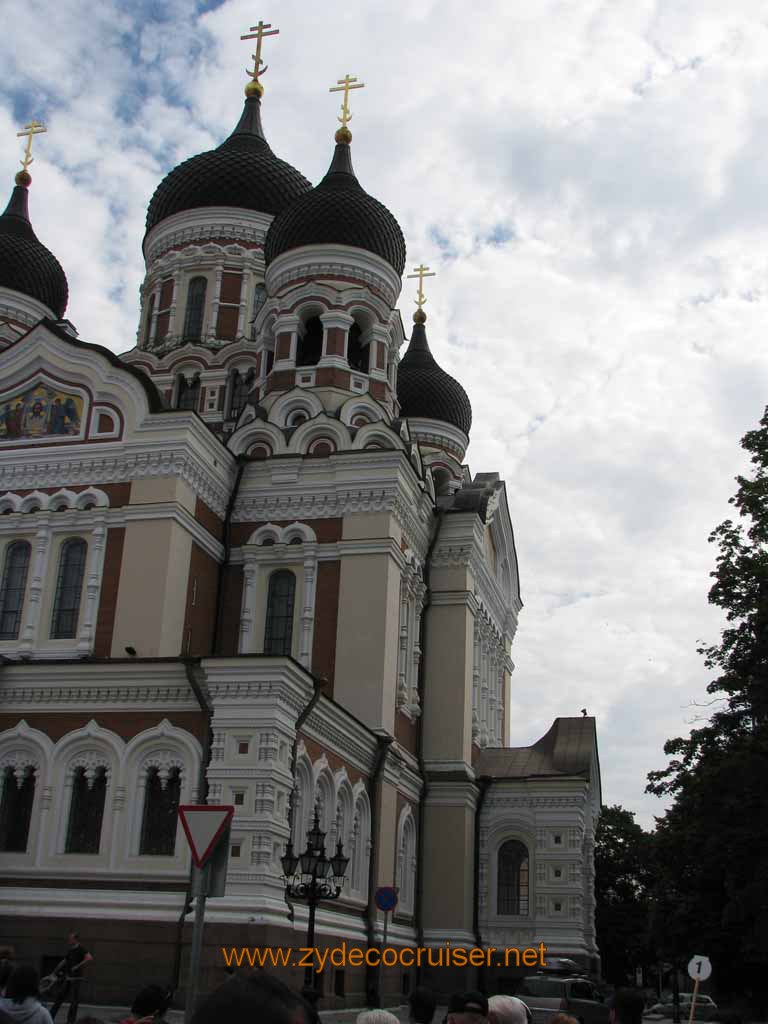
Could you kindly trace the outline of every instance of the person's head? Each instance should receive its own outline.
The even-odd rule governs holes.
[[[640,990],[632,988],[618,988],[611,998],[609,1005],[609,1018],[610,1024],[641,1024],[644,1007],[644,999]]]
[[[220,1024],[225,1021],[229,1024],[251,1024],[254,1020],[262,1024],[313,1024],[318,1019],[314,1010],[299,996],[280,980],[265,972],[259,971],[236,977],[211,993],[199,1004],[192,1018],[192,1024]]]
[[[408,1000],[410,1009],[410,1020],[416,1024],[431,1024],[433,1019],[436,1007],[436,998],[433,992],[429,989],[425,987],[418,987],[413,990]]]
[[[16,1003],[20,1003],[31,997],[36,999],[39,995],[39,979],[37,971],[31,965],[20,965],[14,969],[6,986],[6,997]]]
[[[138,1020],[160,1016],[167,1008],[170,1000],[166,989],[156,985],[149,985],[140,990],[136,996],[131,1007],[131,1015]]]
[[[79,943],[79,933],[75,932],[70,932],[67,937],[67,944],[71,947],[76,947]]]
[[[456,993],[450,997],[447,1012],[448,1024],[484,1024],[488,1019],[488,999],[476,990],[464,993]]]
[[[518,998],[508,995],[496,995],[489,998],[488,1003],[488,1018],[491,1024],[527,1024],[531,1019],[531,1014],[526,1004]],[[555,1019],[566,1015],[557,1014],[547,1023],[565,1024],[566,1023]],[[572,1024],[578,1024],[574,1020]]]
[[[356,1024],[401,1024],[395,1015],[388,1011],[383,1009],[370,1009],[359,1013],[356,1019]]]

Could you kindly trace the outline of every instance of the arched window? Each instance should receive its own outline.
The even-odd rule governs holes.
[[[322,355],[323,327],[319,317],[313,317],[307,322],[304,335],[298,339],[296,366],[309,366],[316,365],[320,360]]]
[[[17,640],[21,621],[31,549],[30,544],[25,541],[18,541],[9,545],[6,552],[0,589],[0,640]]]
[[[347,355],[349,364],[351,368],[364,373],[368,373],[369,363],[369,355],[370,345],[362,346],[360,342],[362,332],[360,327],[357,323],[353,323],[349,331]]]
[[[407,814],[401,822],[397,863],[397,880],[400,890],[399,905],[401,910],[406,913],[414,911],[415,874],[416,870],[416,837],[415,824],[412,814]]]
[[[87,550],[87,543],[81,538],[71,538],[62,545],[56,587],[51,632],[51,639],[74,638],[77,634],[77,628],[83,580],[85,569]]]
[[[229,418],[236,420],[240,415],[246,403],[247,398],[255,383],[254,371],[251,369],[246,372],[233,371],[230,384],[230,395]]]
[[[180,769],[175,767],[164,773],[156,767],[151,767],[147,774],[141,836],[139,854],[144,855],[161,855],[170,856],[174,855],[181,781]]]
[[[269,581],[264,646],[264,653],[274,655],[291,655],[291,646],[295,590],[295,575],[287,570],[280,570],[272,573]]]
[[[529,904],[529,856],[526,846],[518,840],[508,840],[500,848],[498,858],[497,913],[501,915],[527,915]]]
[[[189,382],[184,375],[180,375],[179,381],[177,405],[177,409],[194,410],[198,408],[201,384],[199,373],[196,373]]]
[[[350,887],[352,894],[358,898],[367,899],[369,863],[370,819],[370,805],[366,795],[361,792],[356,801],[352,828],[350,834],[349,848],[350,862],[349,869]]]
[[[26,852],[35,790],[35,777],[33,768],[29,766],[23,769],[5,768],[0,776],[0,786],[2,790],[0,801],[0,852]]]
[[[107,774],[104,766],[89,770],[79,766],[74,772],[65,853],[97,854],[99,850],[107,784]]]
[[[205,299],[207,284],[206,278],[198,276],[191,279],[188,286],[187,299],[183,337],[184,341],[200,341],[202,333]]]
[[[144,331],[144,347],[149,347],[151,340],[153,318],[155,306],[155,294],[153,293],[150,297],[148,303]]]
[[[257,284],[254,290],[253,313],[253,319],[255,319],[267,300],[267,292],[264,284]]]

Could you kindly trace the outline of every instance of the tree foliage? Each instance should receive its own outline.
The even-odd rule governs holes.
[[[751,455],[752,477],[737,476],[738,491],[730,501],[739,513],[740,521],[725,520],[709,537],[719,550],[708,600],[725,611],[727,623],[718,645],[701,648],[706,668],[718,673],[706,688],[712,699],[710,719],[686,736],[667,741],[664,750],[672,759],[665,769],[649,773],[648,792],[673,795],[673,805],[658,822],[655,846],[656,884],[653,934],[660,952],[667,957],[684,957],[700,951],[712,957],[715,982],[721,990],[752,991],[758,1003],[765,1004],[768,972],[768,408],[758,429],[745,434],[741,446]]]

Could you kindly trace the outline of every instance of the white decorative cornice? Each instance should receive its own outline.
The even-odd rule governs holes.
[[[217,207],[209,207],[183,211],[163,220],[150,231],[144,242],[145,259],[148,267],[160,256],[169,249],[195,242],[204,242],[211,239],[231,239],[235,242],[248,242],[262,247],[268,229],[273,219],[271,215],[241,208]]]
[[[0,290],[0,318],[7,317],[31,327],[45,317],[56,320],[56,314],[41,302],[29,296],[3,286]]]
[[[294,249],[277,257],[266,270],[266,285],[269,293],[274,296],[294,282],[313,277],[331,278],[336,277],[349,278],[359,281],[382,295],[390,308],[394,306],[401,289],[401,277],[384,259],[364,250],[344,245],[310,245]]]

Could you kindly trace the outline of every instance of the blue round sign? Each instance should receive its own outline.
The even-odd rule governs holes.
[[[379,910],[387,912],[392,910],[397,906],[398,898],[398,890],[394,887],[389,886],[376,888],[375,897],[375,903]]]

